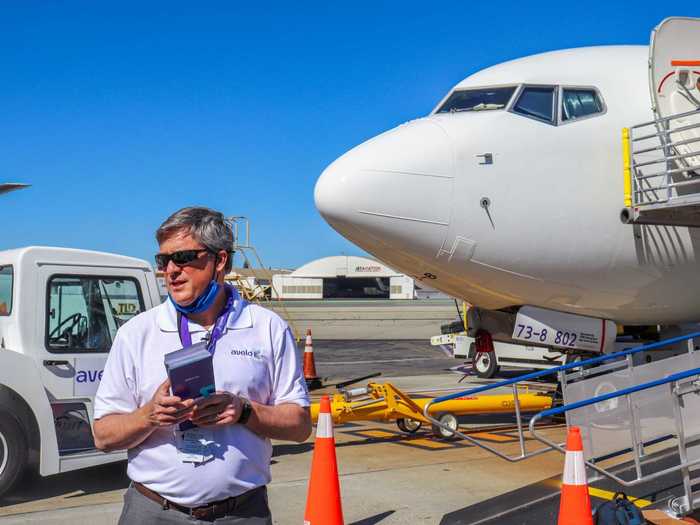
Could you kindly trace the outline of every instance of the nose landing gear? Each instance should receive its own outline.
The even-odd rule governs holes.
[[[497,363],[493,341],[490,333],[484,330],[479,330],[476,335],[474,345],[475,349],[473,357],[472,365],[475,372],[478,377],[487,379],[491,378],[499,371],[499,367]]]

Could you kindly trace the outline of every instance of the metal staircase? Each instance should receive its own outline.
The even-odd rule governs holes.
[[[605,370],[602,374],[597,370],[590,370],[565,390],[566,404],[539,413],[530,420],[529,427],[533,438],[564,454],[564,448],[539,432],[537,426],[541,419],[566,414],[567,425],[579,425],[586,438],[584,452],[587,467],[625,487],[631,487],[679,473],[682,481],[682,494],[668,501],[669,509],[680,517],[700,509],[700,423],[697,416],[700,406],[700,354],[691,342],[689,353],[635,367],[631,366]],[[621,454],[631,455],[634,466],[632,473],[620,477],[610,466],[603,466],[600,462]],[[666,458],[665,464],[658,461],[661,456]]]
[[[226,280],[235,286],[246,301],[260,303],[264,306],[276,309],[281,316],[286,320],[296,341],[300,342],[300,334],[290,314],[282,301],[277,298],[281,295],[277,293],[271,293],[274,286],[271,273],[269,283],[263,284],[258,283],[253,285],[242,275],[235,271],[226,276]],[[237,267],[237,261],[240,261],[238,267],[261,271],[266,269],[256,248],[250,242],[250,224],[248,218],[243,216],[232,216],[226,218],[232,229],[234,235],[233,256],[233,266]]]
[[[700,417],[700,348],[696,345],[700,331],[580,361],[435,398],[425,405],[423,413],[433,424],[501,458],[514,463],[554,450],[565,454],[564,444],[554,441],[555,437],[546,433],[552,427],[540,423],[551,422],[554,417],[566,416],[566,424],[580,427],[584,442],[584,454],[586,465],[597,478],[605,477],[624,487],[632,487],[679,473],[683,482],[682,494],[669,502],[673,510],[678,516],[700,509]],[[516,455],[504,453],[502,449],[467,432],[446,427],[429,413],[446,401],[500,390],[506,387],[513,389],[515,421],[520,448]],[[565,404],[538,413],[525,423],[516,389],[519,384],[554,374],[558,375]],[[646,353],[669,347],[676,347],[677,355],[649,362],[644,358]],[[533,438],[545,446],[534,449],[527,444]],[[631,463],[632,469],[621,474],[618,468]]]
[[[623,149],[625,192],[625,207],[620,214],[624,223],[700,227],[700,109],[664,117],[628,128],[623,128]]]

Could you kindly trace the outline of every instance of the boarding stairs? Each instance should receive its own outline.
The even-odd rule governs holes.
[[[692,111],[661,118],[631,127],[623,129],[623,139],[625,190],[625,207],[620,215],[624,223],[700,227],[700,108]]]
[[[673,474],[681,476],[683,483],[683,494],[670,502],[671,508],[679,517],[700,509],[700,387],[700,338],[700,331],[630,348],[584,360],[435,398],[424,407],[424,415],[435,425],[501,458],[514,463],[551,451],[565,453],[564,444],[554,441],[541,423],[551,422],[553,418],[565,416],[567,426],[580,426],[584,442],[584,453],[591,480],[605,477],[624,487],[632,487]],[[497,391],[504,388],[512,389],[515,403],[513,408],[519,445],[518,453],[505,453],[503,447],[471,435],[466,431],[447,428],[428,414],[439,412],[439,404],[449,400]],[[518,398],[518,385],[555,374],[562,386],[563,404],[536,414],[526,424]],[[669,348],[673,348],[672,357],[657,358]],[[621,465],[633,465],[622,474]],[[539,442],[535,448],[530,444],[535,441]]]
[[[649,60],[649,87],[654,120],[623,129],[623,150],[625,206],[621,213],[622,222],[633,224],[700,227],[700,19],[673,17],[665,20],[652,31]]]

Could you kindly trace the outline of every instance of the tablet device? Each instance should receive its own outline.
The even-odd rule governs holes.
[[[164,355],[164,364],[171,383],[171,393],[183,399],[195,399],[209,396],[215,392],[215,381],[213,367],[213,356],[207,349],[205,341]],[[189,420],[180,424],[180,430],[196,427]]]

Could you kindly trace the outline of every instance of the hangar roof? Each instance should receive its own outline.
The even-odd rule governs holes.
[[[316,278],[333,278],[341,276],[350,277],[394,277],[403,275],[380,262],[366,257],[352,256],[331,256],[312,261],[292,272],[291,276],[295,277]]]

